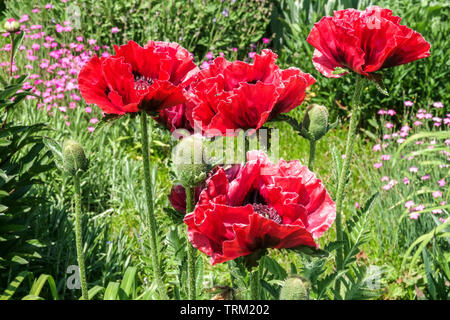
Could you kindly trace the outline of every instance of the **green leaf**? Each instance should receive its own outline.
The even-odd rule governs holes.
[[[123,289],[118,293],[123,293],[127,296],[123,298],[125,299],[132,299],[136,297],[136,290],[137,284],[136,286],[137,274],[137,268],[135,267],[128,267],[125,272],[124,276],[120,285],[120,289]]]
[[[0,297],[0,300],[7,300],[11,299],[11,298],[20,286],[24,279],[28,277],[33,277],[32,273],[28,271],[21,271],[13,280],[8,286]]]
[[[54,300],[59,300],[59,298],[55,282],[52,276],[46,274],[42,274],[33,284],[33,285],[30,291],[30,295],[35,296],[39,296],[45,284],[48,283],[52,296]]]
[[[119,289],[120,287],[120,283],[116,282],[109,282],[109,283],[105,291],[104,298],[104,300],[118,300]]]

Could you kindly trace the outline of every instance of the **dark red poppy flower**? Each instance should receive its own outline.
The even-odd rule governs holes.
[[[187,102],[188,112],[188,118],[194,128],[199,128],[207,135],[211,136],[227,134],[227,129],[258,129],[267,121],[274,118],[281,113],[288,112],[301,104],[305,97],[306,88],[314,83],[315,79],[309,74],[301,72],[297,67],[281,70],[275,63],[277,55],[269,50],[263,50],[262,55],[255,55],[253,65],[240,61],[230,62],[222,57],[216,58],[209,68],[196,73],[196,80],[189,89],[190,94]]]
[[[223,169],[219,168],[206,182],[206,186],[200,194],[194,212],[187,214],[184,220],[188,227],[188,237],[193,246],[211,257],[211,264],[220,263],[257,252],[269,248],[292,248],[302,245],[317,247],[316,240],[331,226],[335,218],[336,210],[335,205],[319,179],[297,160],[288,162],[280,160],[278,164],[271,163],[266,154],[260,151],[250,151],[247,155],[248,161],[230,181],[227,177]]]
[[[333,17],[323,17],[319,22],[315,24],[306,40],[316,49],[313,56],[313,63],[317,70],[327,77],[340,77],[346,74],[338,71],[334,72],[336,68],[344,68],[368,77],[370,73],[381,69],[400,65],[430,56],[430,45],[421,34],[400,24],[401,17],[393,16],[391,10],[374,6],[362,11],[350,9],[335,11]]]
[[[183,91],[189,81],[187,81],[191,74],[195,73],[197,68],[189,52],[176,43],[160,42],[151,41],[143,48],[133,41],[129,41],[125,46],[114,46],[116,54],[107,58],[94,56],[89,62],[84,65],[78,77],[79,88],[82,95],[87,102],[96,104],[107,114],[122,115],[126,113],[131,113],[143,110],[153,114],[162,109],[183,103],[186,99]]]
[[[158,117],[154,118],[157,122],[164,126],[172,132],[178,129],[185,129],[189,131],[189,132],[193,132],[193,129],[190,124],[186,116],[186,108],[185,104],[181,104],[166,108],[160,111]]]

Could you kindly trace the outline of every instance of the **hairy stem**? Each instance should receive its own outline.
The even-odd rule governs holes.
[[[315,157],[316,149],[316,144],[317,142],[313,140],[309,140],[309,156],[308,167],[311,172],[313,169]]]
[[[187,273],[188,279],[188,298],[191,300],[195,300],[196,298],[195,267],[196,257],[196,250],[188,240],[187,243],[188,267]],[[186,187],[186,213],[191,213],[194,209],[194,201],[195,203],[194,194],[194,188],[190,187]]]
[[[73,179],[74,179],[75,197],[75,228],[76,242],[77,256],[81,286],[82,293],[82,297],[85,301],[89,299],[88,295],[88,291],[86,277],[84,259],[82,238],[81,211],[81,187],[80,178],[78,174],[76,174]]]
[[[250,272],[250,296],[251,300],[260,300],[260,281],[259,270],[259,266]]]
[[[168,299],[167,292],[162,279],[159,263],[159,259],[156,236],[156,222],[153,205],[153,197],[151,176],[150,167],[149,143],[148,132],[147,116],[145,112],[141,112],[140,119],[141,130],[142,150],[143,156],[144,178],[145,186],[146,206],[147,212],[150,243],[150,251],[154,278],[160,295],[162,299]]]
[[[355,138],[361,110],[360,109],[360,99],[363,88],[364,79],[361,75],[357,75],[354,95],[352,101],[352,112],[348,132],[344,162],[339,176],[336,200],[336,229],[337,241],[343,241],[342,218],[342,208],[344,197],[344,191],[347,177],[352,156]],[[343,267],[343,251],[342,246],[338,248],[337,253],[336,262],[337,270],[341,270]]]

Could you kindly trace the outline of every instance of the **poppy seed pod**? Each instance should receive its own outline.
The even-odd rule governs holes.
[[[180,183],[186,188],[198,186],[206,177],[209,166],[207,162],[206,151],[206,140],[198,136],[193,135],[188,137],[183,138],[173,150],[172,157],[173,165],[176,176]]]
[[[325,106],[321,105],[313,104],[307,107],[304,117],[302,125],[302,129],[306,131],[308,137],[310,137],[314,141],[316,141],[323,137],[328,131],[328,112]]]
[[[82,171],[86,171],[88,167],[88,161],[85,154],[83,147],[77,142],[73,140],[66,140],[63,144],[62,152],[63,158],[63,165],[64,171],[73,176],[77,174],[78,172]]]
[[[280,292],[280,300],[309,300],[309,294],[311,286],[310,282],[304,278],[296,275],[293,275],[286,279],[282,288]]]
[[[16,32],[20,30],[20,25],[14,18],[10,18],[12,19],[9,19],[5,22],[4,27],[8,32]]]

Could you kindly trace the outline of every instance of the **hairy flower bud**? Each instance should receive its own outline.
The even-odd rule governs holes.
[[[308,136],[315,141],[316,141],[323,137],[327,133],[328,129],[328,112],[325,106],[314,104],[307,107],[304,117],[302,125],[302,129],[306,131]]]
[[[10,18],[5,22],[4,27],[8,32],[16,32],[20,30],[20,25],[14,18]]]
[[[310,282],[304,278],[296,275],[293,275],[286,279],[280,293],[280,300],[309,300],[309,294],[311,286]]]
[[[62,152],[63,156],[63,167],[65,171],[69,174],[73,176],[77,174],[78,172],[82,171],[86,171],[88,167],[88,161],[85,155],[84,149],[83,149],[82,145],[77,142],[73,140],[66,140],[63,144]]]
[[[210,166],[207,162],[206,140],[199,136],[192,135],[188,137],[183,138],[173,150],[172,155],[173,166],[176,175],[180,183],[186,188],[194,187],[200,184],[205,178]]]

